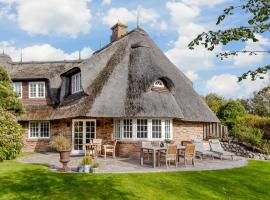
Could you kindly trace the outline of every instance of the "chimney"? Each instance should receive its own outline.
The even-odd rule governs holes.
[[[124,35],[125,35],[127,31],[126,30],[126,29],[128,26],[122,23],[117,22],[119,23],[115,24],[112,28],[111,26],[112,33],[111,38],[111,42],[114,42],[115,41]]]

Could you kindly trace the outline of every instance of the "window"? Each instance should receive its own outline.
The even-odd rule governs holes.
[[[152,119],[152,138],[161,138],[161,134],[162,130],[161,120],[154,119],[153,121]]]
[[[164,88],[165,86],[163,82],[164,81],[158,80],[156,80],[153,85],[155,87]]]
[[[13,84],[13,88],[14,92],[17,92],[19,96],[17,97],[22,98],[22,82],[14,82]]]
[[[147,138],[148,128],[148,126],[147,119],[137,119],[137,138]]]
[[[132,119],[126,119],[124,120],[123,121],[123,138],[132,138]]]
[[[50,129],[50,125],[49,122],[45,121],[41,121],[39,122],[35,121],[31,121],[30,123],[29,121],[29,138],[49,138]]]
[[[29,82],[29,98],[45,98],[45,82]]]
[[[71,76],[71,90],[72,94],[79,92],[82,90],[81,83],[81,73],[77,73],[77,74]]]
[[[115,139],[134,140],[138,139],[139,140],[157,140],[172,139],[172,120],[170,119],[115,119],[114,122],[114,135]]]

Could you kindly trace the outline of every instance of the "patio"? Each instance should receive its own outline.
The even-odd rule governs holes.
[[[101,157],[95,159],[95,162],[98,162],[100,165],[99,169],[97,173],[137,173],[156,172],[189,171],[213,170],[234,168],[246,166],[248,161],[245,158],[236,156],[234,160],[222,160],[215,158],[214,160],[210,159],[205,159],[201,160],[196,158],[195,166],[189,165],[185,167],[182,161],[176,169],[173,165],[167,169],[165,164],[163,164],[159,167],[153,168],[151,163],[146,163],[141,167],[139,159],[123,158],[118,157],[115,159],[108,157],[106,161]],[[61,163],[59,161],[59,153],[39,153],[29,156],[21,157],[17,159],[19,162],[26,163],[32,163],[43,164],[47,165],[54,171],[60,167],[61,167]],[[74,172],[82,160],[82,156],[72,156],[68,166],[71,167]]]

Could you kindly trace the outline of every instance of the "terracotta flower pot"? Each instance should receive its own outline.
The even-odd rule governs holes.
[[[70,160],[70,151],[61,151],[59,152],[60,156],[60,160],[58,160],[62,163],[63,167],[58,170],[61,171],[65,172],[70,171],[70,169],[67,165]]]

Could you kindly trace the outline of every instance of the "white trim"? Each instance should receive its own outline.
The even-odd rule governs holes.
[[[132,118],[133,127],[133,131],[132,138],[123,138],[123,120],[126,119],[132,119],[130,118],[115,118],[113,123],[114,129],[113,138],[122,141],[162,141],[166,139],[173,139],[173,119],[171,118],[151,118],[141,117],[143,118],[137,117],[139,118]],[[137,119],[146,119],[147,121],[147,130],[148,128],[147,136],[149,137],[145,138],[137,138]],[[161,138],[152,138],[152,120],[153,120],[156,119],[161,120]],[[165,138],[165,120],[169,120],[170,122],[170,138]],[[115,122],[116,120],[120,120],[120,138],[116,138],[115,135]]]
[[[15,89],[14,85],[19,84],[20,84],[20,91],[21,95],[17,98],[22,99],[23,93],[22,82],[13,82],[13,91],[17,92],[19,94]]]
[[[85,123],[88,122],[93,122],[95,123],[94,138],[96,138],[96,125],[97,127],[96,119],[72,119],[72,152],[70,152],[74,155],[83,154],[84,152],[84,146],[86,138],[86,127]],[[83,122],[83,150],[74,150],[74,122],[81,122],[79,121]]]
[[[34,139],[50,139],[51,132],[50,127],[50,121],[45,120],[45,121],[40,120],[38,121],[33,120],[35,121],[29,121],[28,124],[28,138],[29,140]],[[41,125],[39,124],[44,122],[48,122],[49,136],[47,137],[40,137],[40,127]],[[30,124],[31,122],[35,122],[38,123],[38,137],[31,137],[30,130]]]
[[[72,75],[70,79],[71,83],[70,86],[71,84],[71,94],[75,94],[80,92],[82,91],[81,76],[81,72],[79,72],[77,73]],[[79,84],[79,89],[77,90],[76,88],[77,84],[76,86],[77,82],[76,81],[79,77],[79,82],[80,86]],[[73,80],[74,78],[74,82],[73,84]],[[74,88],[73,86],[74,83]]]
[[[28,95],[29,99],[44,99],[46,95],[46,86],[45,81],[29,81],[28,84]],[[38,96],[39,92],[38,89],[37,85],[38,87],[38,84],[43,84],[43,90],[44,92],[43,96]],[[36,85],[35,88],[36,86],[35,91],[35,96],[33,97],[31,97],[31,84],[35,84]]]

